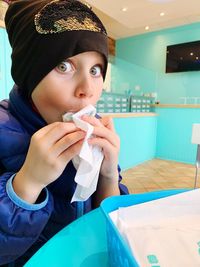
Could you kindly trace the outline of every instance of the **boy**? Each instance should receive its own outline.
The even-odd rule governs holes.
[[[100,119],[83,115],[82,119],[94,127],[94,137],[89,140],[89,144],[99,146],[102,150],[104,157],[101,167],[96,191],[87,201],[71,203],[71,199],[76,187],[74,179],[76,171],[71,160],[79,153],[85,136],[85,132],[77,128],[73,122],[62,122],[62,116],[67,112],[76,112],[90,104],[95,105],[101,95],[107,66],[107,35],[103,24],[88,6],[76,0],[30,0],[17,0],[12,2],[6,14],[5,21],[9,39],[12,49],[12,75],[15,85],[10,93],[9,100],[2,101],[0,105],[0,164],[1,168],[0,189],[0,265],[15,261],[15,266],[21,266],[51,237],[65,226],[77,218],[79,214],[83,214],[98,206],[101,201],[108,196],[128,193],[126,187],[118,183],[122,180],[119,175],[117,166],[119,150],[119,138],[114,131],[112,120],[108,118]]]

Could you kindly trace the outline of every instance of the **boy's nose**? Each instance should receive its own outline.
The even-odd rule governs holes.
[[[75,96],[79,98],[89,98],[93,96],[93,87],[89,78],[85,77],[82,77],[82,78],[77,85],[75,92]]]

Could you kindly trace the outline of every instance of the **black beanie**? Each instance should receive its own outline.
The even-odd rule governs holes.
[[[53,69],[61,62],[66,59],[83,52],[94,51],[101,53],[105,61],[105,67],[103,71],[103,77],[105,77],[107,67],[108,49],[107,33],[101,21],[88,6],[76,0],[15,0],[10,4],[5,17],[5,22],[9,40],[12,48],[12,64],[11,73],[14,81],[19,88],[22,95],[27,98],[30,98],[32,92],[39,82]]]

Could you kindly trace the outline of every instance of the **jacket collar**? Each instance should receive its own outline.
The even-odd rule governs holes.
[[[10,102],[9,105],[10,112],[13,113],[28,132],[31,135],[41,128],[47,125],[47,124],[37,111],[34,109],[32,103],[24,98],[19,94],[19,88],[15,85],[11,91],[9,95]]]

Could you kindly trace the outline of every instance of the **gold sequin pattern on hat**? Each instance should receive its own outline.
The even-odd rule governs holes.
[[[49,34],[58,33],[66,31],[74,31],[83,30],[96,32],[100,32],[102,31],[92,19],[86,16],[80,23],[74,15],[70,16],[66,19],[60,19],[55,21],[52,28],[47,30],[48,29],[43,29],[41,25],[40,24],[40,20],[42,17],[41,11],[48,7],[52,4],[60,1],[58,0],[53,0],[53,1],[44,6],[42,10],[35,15],[35,17],[34,22],[36,27],[36,31],[41,34]]]

